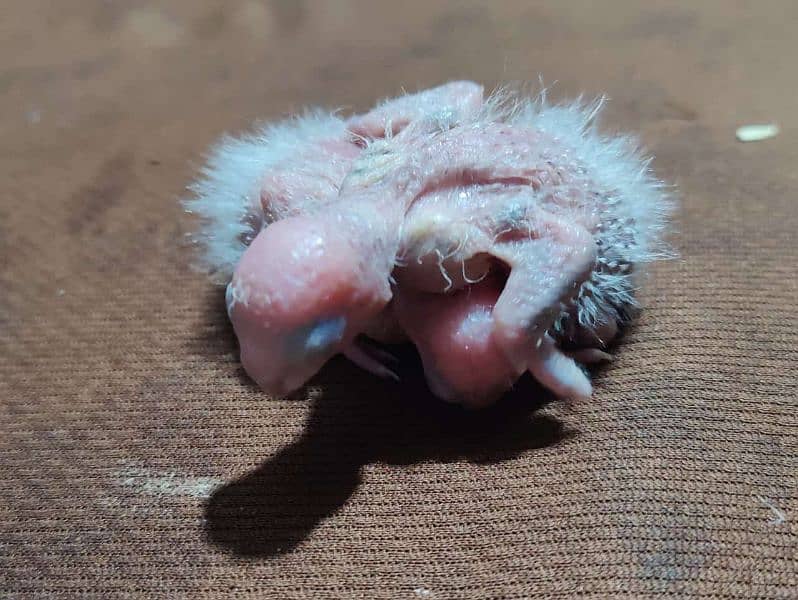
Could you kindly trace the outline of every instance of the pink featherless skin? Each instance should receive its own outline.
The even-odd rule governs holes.
[[[388,353],[364,342],[366,337],[386,344],[410,340],[418,349],[430,389],[443,400],[480,408],[497,400],[527,371],[560,398],[587,398],[593,392],[583,364],[609,359],[606,348],[636,308],[635,292],[643,264],[668,255],[661,238],[674,202],[664,185],[654,177],[631,137],[601,135],[594,123],[602,102],[550,105],[543,94],[531,98],[502,90],[485,98],[482,86],[464,80],[382,102],[368,113],[345,118],[319,110],[267,127],[240,139],[226,138],[216,147],[187,205],[205,219],[199,238],[205,248],[205,261],[227,285],[227,309],[240,344],[242,365],[266,392],[282,395],[300,387],[332,357],[341,353],[374,374],[394,378]]]

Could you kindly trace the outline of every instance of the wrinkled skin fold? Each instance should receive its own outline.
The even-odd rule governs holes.
[[[200,235],[208,263],[227,283],[227,305],[247,373],[268,393],[285,394],[299,387],[339,352],[378,376],[394,377],[389,353],[363,341],[364,335],[385,344],[408,339],[419,349],[430,390],[443,399],[480,408],[498,399],[526,371],[559,397],[586,398],[592,387],[581,364],[610,358],[604,350],[634,306],[635,275],[644,263],[664,256],[660,239],[672,202],[629,138],[601,136],[592,121],[601,104],[549,106],[544,99],[501,93],[485,98],[482,87],[472,82],[456,82],[386,101],[365,114],[346,119],[319,112],[274,125],[246,138],[224,140],[216,149],[188,205],[206,219]]]

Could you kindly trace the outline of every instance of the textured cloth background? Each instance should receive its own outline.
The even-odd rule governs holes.
[[[262,598],[525,598],[530,596],[796,598],[798,544],[798,412],[796,408],[798,161],[795,60],[798,5],[794,2],[525,2],[318,0],[133,2],[14,0],[4,3],[0,37],[0,597],[157,596],[200,598],[232,594]],[[383,383],[339,360],[289,400],[265,397],[243,376],[223,307],[223,291],[189,268],[191,253],[182,240],[192,225],[177,203],[211,142],[224,131],[240,131],[257,118],[276,118],[310,103],[365,109],[377,98],[462,77],[492,85],[515,78],[536,81],[540,73],[556,97],[608,92],[605,127],[640,131],[661,176],[678,184],[683,199],[674,241],[681,259],[658,265],[645,285],[646,311],[616,350],[617,361],[596,373],[594,400],[577,406],[551,402],[531,383],[487,413],[467,414],[432,401],[409,365],[404,386]],[[779,120],[783,134],[765,143],[741,145],[733,137],[736,125]]]

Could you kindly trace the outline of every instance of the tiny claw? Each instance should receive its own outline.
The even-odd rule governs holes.
[[[453,403],[457,403],[457,393],[443,377],[434,369],[427,367],[425,370],[425,378],[428,387],[432,394],[444,402]]]
[[[612,355],[597,348],[587,348],[568,352],[564,352],[565,355],[583,364],[594,364],[602,362],[611,362],[615,359]]]
[[[400,362],[398,358],[395,355],[374,343],[372,340],[365,336],[361,336],[357,341],[357,343],[362,350],[374,358],[381,362],[395,365]]]
[[[529,366],[529,371],[543,386],[547,388],[560,398],[580,399],[588,399],[592,393],[592,387],[589,379],[573,359],[562,353],[551,338],[546,334],[540,347],[535,349],[530,357]]]
[[[393,380],[399,382],[400,379],[398,375],[379,360],[387,355],[394,364],[399,361],[389,353],[377,348],[364,348],[361,344],[353,343],[343,353],[349,360],[362,369],[367,371],[379,377]]]

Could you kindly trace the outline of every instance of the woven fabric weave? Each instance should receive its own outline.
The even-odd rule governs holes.
[[[798,385],[796,381],[798,251],[793,240],[798,229],[795,50],[796,3],[785,0],[763,12],[726,2],[576,4],[511,2],[305,2],[193,1],[117,3],[26,1],[7,8],[0,37],[0,478],[0,597],[77,597],[430,598],[627,597],[792,598],[798,588]],[[662,178],[677,184],[682,201],[672,241],[680,258],[658,264],[643,283],[644,312],[615,350],[616,362],[594,373],[595,398],[579,404],[552,402],[531,382],[488,412],[468,413],[433,401],[409,356],[402,385],[379,381],[338,359],[290,399],[268,398],[248,381],[240,368],[221,289],[190,268],[193,252],[181,240],[194,225],[177,204],[209,144],[224,131],[240,131],[257,118],[276,118],[310,104],[367,108],[375,99],[461,77],[492,84],[513,79],[537,80],[554,81],[553,97],[609,93],[606,128],[639,131]],[[745,146],[733,139],[738,124],[779,120],[781,136]]]

